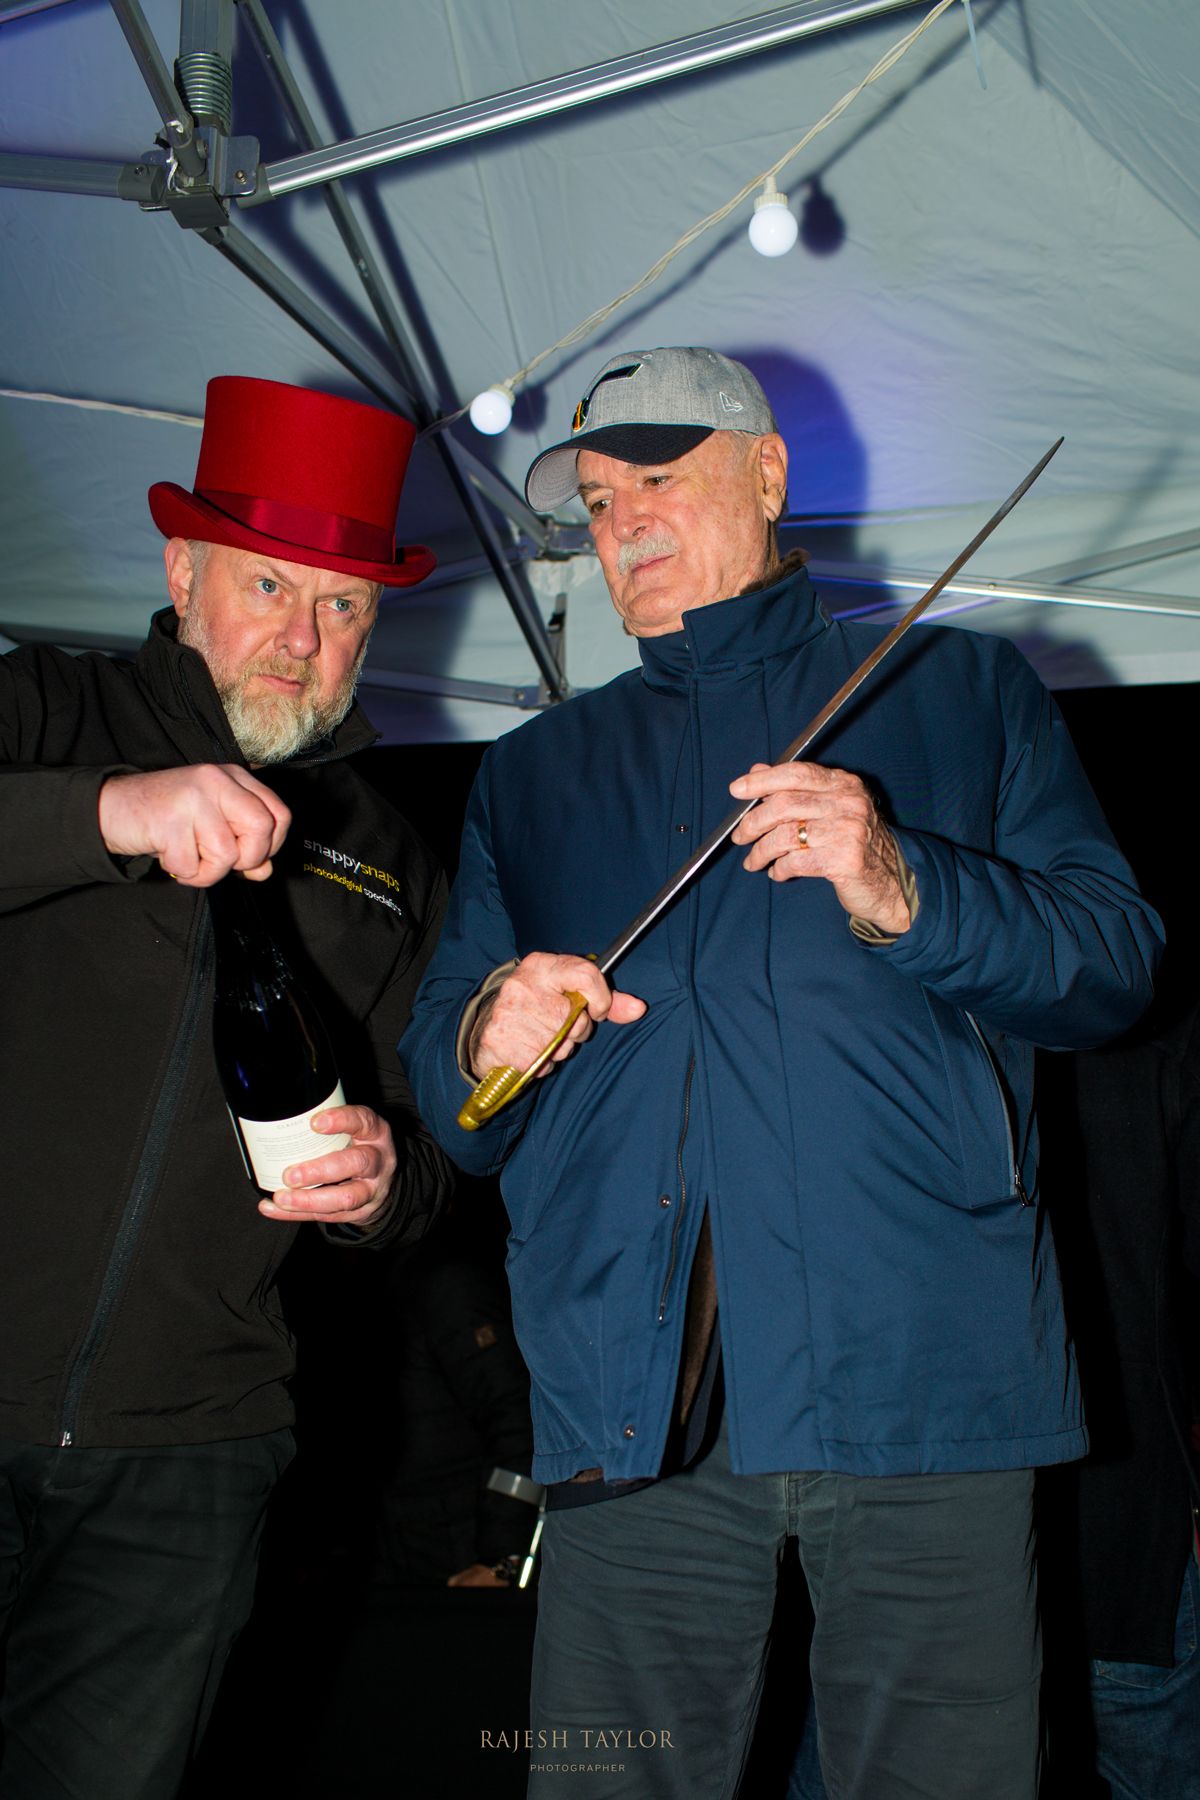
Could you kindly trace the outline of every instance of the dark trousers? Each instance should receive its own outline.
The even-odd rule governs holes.
[[[530,1794],[540,1800],[731,1800],[738,1792],[759,1704],[780,1559],[786,1539],[795,1536],[815,1615],[811,1673],[824,1785],[831,1800],[1033,1800],[1037,1783],[1039,1652],[1032,1557],[1032,1471],[869,1478],[823,1473],[738,1476],[731,1474],[723,1426],[715,1448],[694,1468],[627,1496],[549,1514],[546,1525],[534,1660]]]
[[[267,1500],[293,1449],[287,1430],[253,1438],[202,1445],[147,1449],[57,1448],[0,1443],[0,1617],[5,1663],[0,1712],[0,1800],[173,1800],[206,1722],[226,1658],[252,1604],[258,1550]]]

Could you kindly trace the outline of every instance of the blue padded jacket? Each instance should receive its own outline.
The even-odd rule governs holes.
[[[511,1225],[509,1267],[517,1332],[532,1374],[538,1480],[557,1481],[598,1465],[611,1480],[656,1474],[670,1418],[691,1263],[705,1206],[711,1217],[734,1470],[831,1469],[871,1475],[1029,1466],[1077,1457],[1086,1445],[1052,1249],[1037,1191],[1031,1045],[1089,1046],[1126,1028],[1146,1006],[1161,931],[1111,838],[1054,704],[1009,642],[932,626],[913,631],[820,740],[816,759],[860,774],[881,799],[919,887],[916,921],[891,945],[859,941],[828,882],[750,875],[731,845],[617,969],[617,984],[649,1002],[639,1023],[603,1026],[570,1060],[473,1136],[454,1123],[466,1090],[453,1050],[463,1005],[491,968],[525,952],[602,950],[732,804],[728,783],[756,760],[773,760],[880,637],[874,628],[830,622],[802,571],[772,588],[686,613],[681,632],[640,642],[642,667],[501,737],[484,758],[464,828],[461,873],[401,1051],[426,1123],[465,1170],[501,1173]]]

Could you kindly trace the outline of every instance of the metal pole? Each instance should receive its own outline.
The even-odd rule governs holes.
[[[409,397],[398,380],[236,226],[231,225],[205,230],[201,235],[285,311],[388,407],[409,416]]]
[[[415,358],[403,322],[363,231],[342,189],[334,182],[324,187],[326,202],[378,320],[400,367],[412,371],[411,405],[422,426],[431,422],[437,411],[415,368]],[[320,145],[318,129],[260,0],[239,0],[242,18],[269,73],[291,125],[301,139],[314,149]],[[455,445],[455,453],[465,474],[542,550],[551,536],[545,521],[532,511],[519,493],[463,445]]]
[[[508,518],[539,552],[553,546],[560,548],[565,528],[548,521],[532,511],[523,497],[500,473],[478,457],[474,451],[458,440],[452,440],[451,452],[465,475],[476,489],[491,500],[499,512]]]
[[[1139,592],[1054,586],[1017,580],[955,579],[944,587],[945,596],[961,598],[978,605],[1003,602],[1023,602],[1081,607],[1087,609],[1200,618],[1200,599]],[[930,578],[919,573],[852,568],[842,565],[823,565],[816,558],[811,566],[817,582],[838,586],[892,587],[901,590],[922,589]],[[836,618],[867,617],[903,606],[903,599],[874,600],[861,607],[836,608]],[[944,608],[927,615],[931,620],[957,608]]]
[[[113,11],[129,44],[141,73],[165,127],[177,165],[186,180],[193,181],[205,174],[205,150],[202,141],[197,139],[193,120],[174,84],[137,0],[109,0]]]
[[[298,136],[312,149],[320,148],[320,138],[314,118],[288,64],[282,48],[260,0],[239,0],[242,19],[272,80],[289,121]],[[401,359],[405,356],[403,333],[375,260],[341,189],[331,185],[324,197],[389,344]]]
[[[488,484],[492,496],[530,535],[545,544],[546,528],[506,483],[439,431],[432,436],[433,449],[442,462],[529,647],[551,699],[565,699],[568,689],[553,644],[521,568],[512,568],[486,509],[470,483]],[[395,307],[363,233],[343,194],[333,188],[327,194],[333,217],[387,337],[398,369],[398,381],[413,415],[422,430],[433,422],[438,412],[399,312]],[[259,0],[242,0],[244,15],[295,129],[310,143],[317,142],[317,129]]]
[[[536,710],[539,704],[539,690],[535,687],[523,688],[495,683],[424,674],[398,672],[375,669],[368,660],[360,676],[359,687],[509,706],[524,710]]]
[[[550,115],[651,84],[914,5],[918,0],[847,0],[836,6],[825,0],[803,2],[484,99],[265,165],[255,194],[241,198],[238,204],[251,207],[283,194]]]
[[[1107,550],[1099,550],[1072,560],[1029,571],[1027,580],[1041,584],[1058,585],[1098,574],[1102,574],[1193,551],[1200,548],[1200,533],[1195,528]]]
[[[66,3],[66,0],[0,0],[0,23],[54,7]]]
[[[74,158],[64,158],[0,153],[0,187],[60,192],[152,202],[160,195],[164,179],[164,171],[160,163],[121,164]]]

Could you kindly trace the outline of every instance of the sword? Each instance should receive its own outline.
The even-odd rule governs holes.
[[[775,767],[798,760],[929,606],[1032,486],[1065,440],[1060,436],[964,549],[874,649],[777,758]],[[606,978],[619,960],[644,936],[691,881],[709,864],[743,818],[760,803],[756,798],[738,805],[710,832],[647,904],[601,954],[589,956]],[[553,1055],[586,1005],[585,997],[569,989],[565,993],[570,1009],[561,1027],[524,1072],[505,1066],[489,1071],[474,1088],[458,1114],[457,1123],[465,1130],[475,1130],[519,1094]]]

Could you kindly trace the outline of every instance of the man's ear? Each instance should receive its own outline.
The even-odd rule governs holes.
[[[179,537],[169,539],[164,548],[163,554],[169,596],[177,614],[181,618],[185,616],[191,596],[195,577],[194,561],[188,541]]]
[[[786,445],[780,435],[773,433],[760,438],[757,449],[763,511],[768,521],[774,523],[781,517],[786,501],[788,457]]]

